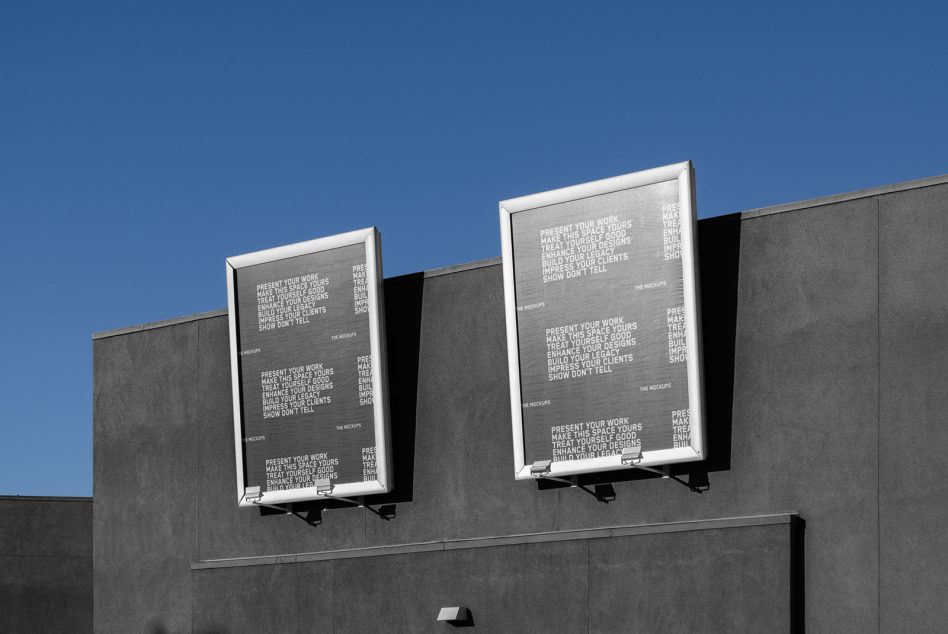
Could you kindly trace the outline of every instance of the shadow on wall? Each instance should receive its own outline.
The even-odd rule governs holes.
[[[413,501],[414,452],[421,323],[424,277],[423,272],[385,279],[384,289],[387,356],[389,361],[388,374],[392,455],[398,457],[394,462],[394,490],[388,494],[371,496],[365,500],[372,506],[371,510],[384,519],[392,519],[395,515],[395,504]],[[322,510],[351,507],[350,503],[335,501],[295,502],[291,507],[293,512],[309,523],[315,525],[320,523]],[[261,507],[260,515],[284,514],[278,510]]]
[[[709,472],[729,471],[730,464],[734,382],[734,370],[741,221],[740,213],[700,221],[698,225],[699,273],[703,351],[705,403],[708,459],[701,462],[672,465],[670,473],[686,480],[689,486],[703,490],[710,486]],[[606,485],[610,483],[661,477],[638,469],[612,471],[583,475],[576,480],[578,484],[584,486]],[[537,488],[544,489],[570,486],[556,481],[540,480]]]
[[[790,553],[791,599],[790,632],[805,632],[805,538],[806,522],[800,517],[797,522],[791,524],[791,538]]]
[[[385,280],[385,308],[387,355],[389,361],[388,376],[392,455],[398,457],[394,462],[394,490],[388,494],[372,497],[374,503],[385,505],[413,501],[413,488],[415,433],[424,273],[417,273]]]

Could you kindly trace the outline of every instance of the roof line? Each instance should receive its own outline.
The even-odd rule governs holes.
[[[747,219],[834,204],[853,200],[939,185],[948,183],[948,174],[941,175],[887,185],[872,187],[845,193],[820,197],[739,212],[742,219]]]
[[[147,323],[100,332],[92,335],[93,340],[128,334],[196,321],[216,317],[225,316],[229,313],[225,308],[158,321]]]
[[[824,206],[853,200],[939,185],[948,183],[948,174],[936,176],[858,190],[846,193],[814,198],[805,200],[710,217],[698,221],[701,223],[712,222],[722,217],[733,218],[739,214],[741,221],[765,216]],[[224,308],[195,314],[94,333],[91,338],[95,340],[149,330],[216,317],[226,316],[228,311]],[[498,265],[502,262],[500,257],[448,266],[417,273],[411,273],[384,279],[388,282],[401,282],[421,275],[425,278],[429,278]]]

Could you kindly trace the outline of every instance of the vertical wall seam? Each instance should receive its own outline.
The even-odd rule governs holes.
[[[300,564],[292,565],[292,569],[295,569],[294,582],[296,587],[295,606],[295,613],[300,614],[306,601],[307,594],[306,573],[308,566]],[[294,631],[297,632],[304,632],[301,620],[298,617]]]
[[[93,631],[95,631],[96,599],[95,586],[96,558],[96,541],[95,537],[96,529],[96,499],[95,495],[96,481],[96,384],[96,361],[97,357],[96,353],[97,345],[95,340],[92,340],[92,391],[91,414],[92,484],[92,515],[92,545],[91,550],[92,558],[91,566],[92,570],[92,588],[91,592],[92,620]]]
[[[881,332],[881,257],[881,196],[876,196],[877,208],[877,489],[876,493],[877,505],[877,533],[876,537],[877,551],[877,631],[881,633],[881,587],[882,583],[881,541],[881,424],[882,403],[881,380],[882,365],[881,360],[882,353]]]
[[[586,630],[587,634],[590,630],[590,620],[591,616],[590,595],[591,575],[590,552],[590,540],[586,539],[586,564],[587,572],[586,605],[586,611],[587,621]]]
[[[197,324],[197,411],[197,441],[196,445],[197,479],[198,499],[200,499],[201,487],[202,482],[201,475],[201,452],[202,430],[201,418],[202,400],[201,348],[201,324],[200,320]],[[200,543],[200,521],[199,504],[195,503],[195,525],[196,529],[195,540],[195,553],[197,561],[201,558]]]
[[[330,612],[331,614],[331,619],[330,630],[335,634],[336,616],[336,603],[335,580],[335,562],[330,560],[330,573],[331,581],[330,579],[331,590],[330,595],[332,603]]]
[[[562,489],[557,489],[556,492],[554,512],[554,530],[559,532],[560,528],[560,514],[559,505],[560,497],[562,493]]]
[[[200,559],[200,503],[201,475],[201,437],[202,429],[201,420],[202,398],[201,349],[201,321],[197,321],[196,325],[197,331],[197,343],[196,347],[197,359],[196,367],[197,375],[197,400],[195,412],[197,432],[197,439],[195,451],[196,455],[197,486],[198,494],[194,502],[195,531],[194,540],[194,560]],[[193,604],[194,588],[191,582],[193,573],[189,573],[188,579],[191,610],[189,629],[193,632],[194,628],[193,619]]]

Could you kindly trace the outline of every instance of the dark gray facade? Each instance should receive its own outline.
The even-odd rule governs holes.
[[[392,518],[334,502],[315,527],[293,516],[236,508],[227,318],[219,312],[98,335],[94,340],[95,631],[438,631],[438,608],[458,604],[471,608],[475,627],[488,630],[623,631],[640,626],[652,629],[861,631],[938,630],[948,621],[948,553],[943,547],[948,511],[945,375],[948,371],[948,179],[941,178],[700,221],[700,269],[709,461],[679,466],[672,473],[707,490],[699,495],[671,480],[637,472],[607,473],[580,480],[588,488],[610,484],[615,498],[606,504],[577,488],[513,480],[501,267],[494,261],[385,280],[395,491],[371,502]],[[297,505],[296,511],[316,523],[319,506]]]
[[[69,498],[18,496],[0,496],[0,632],[91,632],[93,624],[92,498]]]

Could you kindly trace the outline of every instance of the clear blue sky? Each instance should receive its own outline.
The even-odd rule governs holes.
[[[699,211],[703,217],[948,172],[948,50],[943,3],[839,4],[687,3],[392,3],[260,2],[114,3],[0,1],[0,330],[4,335],[0,372],[0,495],[91,495],[91,334],[98,331],[225,307],[224,257],[371,225],[384,233],[384,269],[389,276],[499,255],[497,200],[688,159],[696,164]]]

